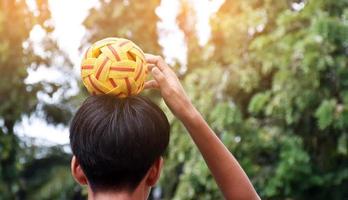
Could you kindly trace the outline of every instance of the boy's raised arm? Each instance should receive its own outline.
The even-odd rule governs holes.
[[[190,101],[185,92],[176,75],[160,56],[146,54],[146,59],[154,79],[145,83],[145,88],[156,88],[160,89],[163,98],[167,105],[178,119],[181,120],[184,125],[203,156],[205,161],[225,198],[229,200],[237,200],[241,199],[246,200],[260,199],[246,174],[237,161],[216,135]]]

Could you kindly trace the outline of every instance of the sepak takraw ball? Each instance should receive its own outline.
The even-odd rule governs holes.
[[[147,74],[147,66],[143,51],[135,44],[129,40],[121,38],[106,38],[95,43],[87,50],[81,64],[81,76],[83,83],[91,95],[96,95],[105,94],[112,95],[123,98],[129,96],[138,94],[142,91]]]

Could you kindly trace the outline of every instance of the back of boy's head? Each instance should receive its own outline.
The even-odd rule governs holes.
[[[93,191],[125,190],[132,192],[138,185],[154,162],[164,153],[169,141],[169,123],[163,111],[155,104],[145,97],[137,96],[129,97],[121,99],[115,97],[103,95],[105,96],[91,96],[86,99],[75,115],[71,123],[70,130],[70,140],[72,151],[86,176]]]

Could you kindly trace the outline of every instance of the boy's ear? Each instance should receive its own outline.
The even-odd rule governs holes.
[[[82,169],[75,156],[73,156],[71,162],[71,169],[72,175],[77,182],[82,185],[87,185],[87,179]]]
[[[163,165],[163,161],[164,162],[162,157],[161,157],[157,159],[150,168],[148,172],[146,180],[146,184],[151,187],[155,185],[157,182],[159,180]]]

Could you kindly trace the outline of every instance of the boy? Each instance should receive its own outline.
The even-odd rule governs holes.
[[[88,198],[97,200],[106,199],[139,200],[147,199],[151,188],[155,185],[160,175],[163,163],[162,155],[168,145],[170,128],[167,118],[159,107],[144,97],[136,96],[123,99],[106,96],[90,96],[83,104],[73,118],[70,129],[70,139],[73,155],[71,165],[72,175],[78,183],[88,186]],[[145,89],[158,88],[166,104],[177,118],[184,124],[194,142],[197,146],[209,168],[223,195],[227,199],[240,199],[251,200],[259,198],[247,176],[236,160],[211,129],[190,101],[175,74],[160,56],[146,54],[147,63],[154,79],[145,83]]]

